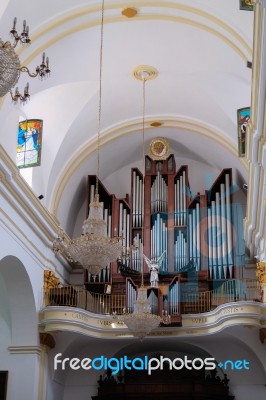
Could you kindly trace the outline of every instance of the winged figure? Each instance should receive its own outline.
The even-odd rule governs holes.
[[[151,286],[156,287],[158,287],[159,278],[158,277],[159,270],[162,262],[165,256],[166,252],[165,250],[158,259],[151,259],[151,260],[143,254],[143,257],[150,271],[150,282]]]

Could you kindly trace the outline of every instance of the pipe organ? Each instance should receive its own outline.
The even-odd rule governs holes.
[[[168,284],[168,295],[159,303],[173,315],[180,313],[180,299],[185,298],[181,291],[195,290],[195,282],[181,286],[179,278],[172,283],[175,277],[181,277],[193,269],[195,278],[203,282],[201,290],[209,290],[220,282],[228,279],[237,278],[235,265],[240,266],[243,261],[243,240],[241,226],[241,215],[236,212],[237,205],[232,205],[232,169],[224,169],[210,188],[203,193],[198,193],[192,197],[189,182],[189,172],[187,166],[181,166],[176,170],[175,157],[171,155],[165,160],[153,160],[149,156],[145,156],[145,176],[136,168],[131,169],[131,185],[130,194],[121,200],[111,193],[99,181],[99,191],[100,201],[104,202],[104,218],[107,224],[108,235],[121,237],[124,250],[118,263],[123,264],[123,275],[116,262],[108,266],[105,272],[97,277],[86,276],[85,282],[98,283],[106,281],[111,282],[113,289],[118,281],[120,286],[117,292],[126,294],[128,308],[133,310],[133,304],[136,297],[137,287],[140,283],[140,273],[144,268],[145,284],[149,286],[149,269],[143,261],[143,252],[150,260],[157,260],[165,251],[165,256],[161,264],[159,274],[159,286]],[[88,191],[88,206],[94,196],[96,181],[95,176],[89,176]],[[138,283],[134,286],[133,281],[123,280],[124,273]],[[153,291],[150,298],[152,307],[155,307],[155,294]]]

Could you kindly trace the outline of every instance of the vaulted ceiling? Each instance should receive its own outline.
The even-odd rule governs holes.
[[[123,197],[129,190],[129,166],[141,165],[142,105],[142,83],[132,77],[132,70],[139,65],[150,65],[157,69],[159,77],[146,83],[146,93],[145,143],[147,148],[152,137],[161,136],[168,138],[178,165],[187,164],[191,167],[190,183],[194,192],[203,190],[210,175],[216,176],[222,168],[233,167],[244,182],[247,178],[247,166],[244,160],[238,158],[236,109],[250,105],[251,91],[251,69],[247,68],[247,61],[252,61],[253,12],[239,10],[239,0],[223,0],[121,1],[105,0],[103,50],[102,103],[100,166],[100,177],[111,192]],[[41,7],[39,2],[28,0],[27,5],[19,0],[2,0],[0,6],[0,38],[7,40],[14,16],[18,19],[18,31],[24,18],[30,28],[32,43],[29,47],[18,49],[22,64],[33,70],[40,62],[43,50],[49,55],[52,73],[50,78],[44,82],[21,75],[19,86],[22,90],[26,82],[30,83],[31,100],[26,106],[13,106],[8,95],[0,102],[1,142],[15,161],[16,129],[19,119],[39,118],[44,120],[41,166],[32,170],[32,186],[37,195],[44,194],[44,204],[56,215],[63,227],[72,235],[77,217],[83,218],[86,193],[86,175],[96,173],[96,159],[95,154],[98,120],[99,96],[99,63],[100,39],[101,1],[47,0]],[[132,18],[128,18],[121,13],[128,7],[134,7],[138,13]],[[161,122],[161,127],[151,127],[151,122]]]

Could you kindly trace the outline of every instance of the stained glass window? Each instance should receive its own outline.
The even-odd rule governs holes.
[[[40,165],[41,153],[41,147],[42,133],[43,121],[38,119],[32,119],[19,122],[18,134],[17,141],[17,167],[22,168],[31,167]]]
[[[240,0],[240,10],[244,10],[253,11],[254,9],[253,0]]]

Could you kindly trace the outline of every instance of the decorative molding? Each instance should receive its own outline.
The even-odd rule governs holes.
[[[9,346],[8,349],[9,353],[13,355],[15,354],[28,355],[32,355],[30,354],[36,355],[40,355],[41,351],[41,350],[40,346]]]
[[[49,240],[54,238],[54,234],[58,232],[58,222],[54,216],[43,206],[33,191],[21,176],[17,167],[6,152],[4,148],[0,145],[0,159],[4,162],[1,162],[0,167],[1,180],[13,199],[17,201],[20,206],[20,209],[25,211],[26,214],[30,216],[30,218]]]
[[[51,334],[47,333],[40,333],[40,344],[49,347],[51,349],[53,349],[55,347],[56,343],[54,338]]]
[[[139,65],[133,69],[132,74],[133,78],[143,81],[145,78],[145,81],[157,78],[158,74],[158,72],[156,68],[152,66],[146,65]],[[143,74],[145,74],[144,77],[143,79]]]
[[[266,323],[266,304],[258,302],[242,301],[243,302],[230,303],[219,306],[214,310],[208,313],[201,314],[185,315],[182,316],[182,327],[159,328],[153,331],[149,336],[169,336],[184,337],[193,335],[199,336],[216,333],[228,327],[237,325],[248,326],[246,325],[263,327]],[[74,332],[78,332],[85,335],[101,338],[108,338],[131,337],[132,335],[121,321],[115,321],[111,316],[97,315],[77,308],[61,307],[45,307],[40,314],[40,330],[47,332],[63,331]]]

